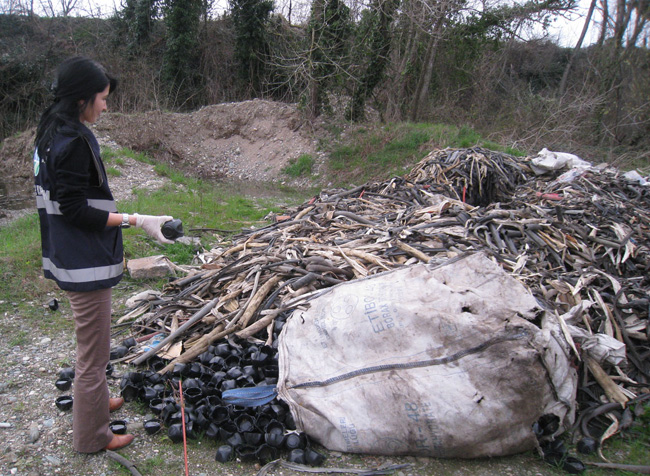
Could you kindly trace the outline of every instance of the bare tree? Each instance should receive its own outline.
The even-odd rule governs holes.
[[[54,0],[39,0],[41,10],[42,10],[45,16],[54,17],[61,16],[65,17],[69,16],[75,10],[77,6],[78,0],[58,0],[58,3]]]
[[[627,46],[634,46],[643,35],[648,33],[648,21],[650,18],[650,0],[616,0],[614,5],[606,0],[601,0],[600,10],[602,17],[601,29],[598,44],[602,47],[606,40],[611,38],[615,48],[623,48]]]
[[[309,76],[309,90],[308,113],[311,118],[317,117],[320,113],[320,108],[321,84],[322,78],[318,77],[316,71],[318,68],[319,58],[317,57],[319,50],[318,46],[320,33],[318,27],[312,27],[309,40],[308,69],[311,72]],[[312,7],[312,16],[311,21],[312,25],[321,25],[323,21],[325,2],[324,0],[314,0]]]
[[[33,0],[0,0],[0,14],[15,15],[25,15],[32,16],[34,13],[34,5]]]
[[[597,0],[592,0],[587,14],[581,34],[579,38],[568,62],[565,68],[561,81],[559,89],[559,95],[563,96],[566,89],[566,84],[569,72],[575,60],[577,54],[580,50],[589,27],[596,6]]]
[[[434,66],[436,55],[442,34],[442,30],[447,13],[451,10],[452,5],[452,1],[444,1],[439,4],[438,14],[436,16],[435,22],[428,43],[424,61],[424,67],[419,79],[413,101],[411,107],[410,119],[414,121],[418,120],[420,115],[422,105],[427,102]]]
[[[631,13],[632,8],[626,3],[626,0],[616,0],[616,10],[614,20],[614,29],[613,36],[616,48],[619,48],[623,46],[623,39]]]
[[[66,17],[70,15],[75,9],[77,5],[78,1],[79,0],[60,0],[61,10],[61,12],[62,16]]]
[[[601,0],[601,6],[600,10],[602,18],[598,42],[598,46],[602,47],[604,43],[607,36],[609,17],[609,11],[608,0]]]
[[[628,45],[632,47],[636,46],[638,40],[647,26],[647,23],[650,16],[650,0],[641,0],[635,3],[634,25],[632,32],[628,40]]]

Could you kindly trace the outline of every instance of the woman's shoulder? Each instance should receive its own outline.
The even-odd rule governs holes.
[[[83,124],[80,122],[67,122],[58,129],[56,136],[60,139],[74,139],[84,137],[93,136],[92,132]]]
[[[81,123],[76,124],[66,124],[59,129],[52,142],[52,145],[56,148],[60,150],[68,148],[72,144],[82,140],[84,140],[92,144],[97,142],[95,137],[91,130]]]
[[[66,126],[58,130],[56,135],[53,138],[50,145],[50,150],[53,157],[62,156],[66,156],[72,151],[79,148],[83,143],[85,134],[80,130],[74,127]]]

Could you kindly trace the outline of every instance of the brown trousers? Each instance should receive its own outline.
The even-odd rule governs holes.
[[[109,427],[110,420],[109,407],[109,392],[106,377],[106,369],[110,355],[110,336],[112,288],[88,292],[67,292],[74,317],[77,347],[74,387],[73,420],[73,446],[76,451],[84,453],[92,453],[104,449],[112,439],[113,434]]]

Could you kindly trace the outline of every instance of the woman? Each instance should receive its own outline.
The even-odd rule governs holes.
[[[136,225],[160,243],[173,243],[162,236],[161,225],[173,217],[118,213],[101,159],[99,145],[94,135],[83,123],[93,124],[106,108],[107,97],[115,90],[117,82],[101,65],[85,57],[74,57],[63,62],[57,71],[53,103],[42,115],[36,132],[34,162],[35,185],[40,224],[44,275],[67,292],[74,317],[77,342],[73,414],[73,444],[76,451],[90,454],[104,449],[117,450],[133,442],[133,435],[115,435],[109,428],[110,412],[122,407],[123,398],[110,398],[105,373],[110,354],[111,288],[121,280],[123,269],[123,248],[121,227]]]

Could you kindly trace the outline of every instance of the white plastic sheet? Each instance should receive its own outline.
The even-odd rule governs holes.
[[[570,326],[570,332],[575,341],[579,343],[582,351],[586,353],[600,364],[621,365],[627,361],[625,344],[612,337],[602,333],[590,334],[584,330],[574,326]]]
[[[536,174],[541,175],[550,171],[560,170],[565,168],[570,169],[580,169],[584,170],[592,166],[592,164],[573,154],[562,152],[549,151],[548,149],[544,148],[531,161],[531,167]]]
[[[637,170],[632,170],[625,173],[624,172],[624,177],[629,180],[638,183],[639,185],[646,186],[650,186],[650,177],[644,177],[639,174]]]

